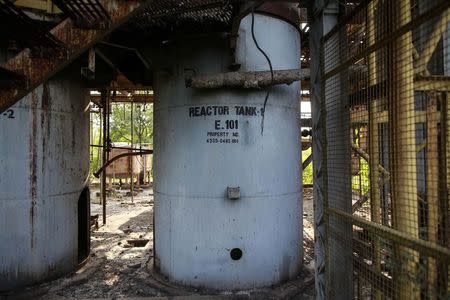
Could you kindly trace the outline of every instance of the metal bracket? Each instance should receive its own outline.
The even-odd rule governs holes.
[[[228,199],[235,200],[240,199],[240,187],[229,187],[231,186],[227,187],[227,195]]]

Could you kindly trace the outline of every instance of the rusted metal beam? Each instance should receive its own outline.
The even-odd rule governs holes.
[[[450,91],[450,76],[433,75],[431,76],[416,76],[414,79],[414,91],[439,91],[446,92]],[[366,88],[358,90],[353,93],[349,95],[351,103],[364,103],[379,99],[386,96],[387,89],[386,86],[386,80],[381,82],[372,84]]]
[[[154,99],[153,95],[133,95],[129,96],[125,95],[117,95],[115,99],[110,103],[125,102],[146,103],[153,103],[153,99]],[[98,103],[102,100],[101,99],[100,95],[91,95],[90,98],[92,102]]]
[[[354,225],[360,227],[377,236],[384,239],[390,240],[406,248],[415,250],[427,256],[435,258],[445,263],[450,263],[450,249],[440,245],[431,243],[427,241],[411,235],[402,231],[376,223],[370,221],[363,218],[343,211],[335,208],[330,207],[326,209],[326,213],[333,217],[341,219]]]
[[[352,144],[352,150],[354,151],[365,160],[368,162],[372,161],[371,160],[369,155],[358,146],[354,144]],[[378,164],[377,166],[377,170],[382,173],[386,176],[388,177],[390,176],[390,172],[384,168],[381,164]]]
[[[351,113],[351,122],[354,124],[366,124],[369,122],[369,118],[368,111],[367,109],[361,109]],[[388,112],[387,110],[383,110],[375,113],[375,120],[377,124],[384,123],[389,123],[389,119]],[[427,116],[425,111],[415,111],[414,114],[414,122],[417,123],[426,123],[427,121]],[[440,113],[438,110],[435,114],[439,117]]]
[[[72,20],[66,19],[49,32],[65,46],[63,51],[53,50],[50,56],[44,57],[37,57],[31,53],[30,49],[26,49],[13,58],[9,60],[1,66],[8,70],[22,74],[26,77],[26,82],[25,87],[18,86],[6,89],[0,90],[0,113],[4,111],[26,95],[32,90],[67,66],[96,43],[104,38],[119,27],[132,18],[144,12],[146,8],[152,1],[148,1],[143,2],[136,0],[101,0],[102,5],[111,18],[111,22],[108,28],[101,30],[85,30],[76,28]]]
[[[129,96],[119,95],[121,96],[117,96],[115,100],[110,102],[115,103],[119,102],[119,103],[123,102],[148,103],[153,103],[153,96],[135,96],[127,97]],[[97,103],[99,103],[100,99],[100,96],[94,95],[96,96],[90,96],[91,101]]]
[[[415,77],[414,85],[414,89],[417,91],[430,91],[449,92],[450,90],[450,76],[421,76],[416,78]]]

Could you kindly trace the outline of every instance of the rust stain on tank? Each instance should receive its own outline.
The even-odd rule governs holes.
[[[75,123],[72,118],[72,143],[71,141],[72,150],[73,154],[75,151],[76,140],[75,138],[76,132]],[[71,114],[73,115],[75,111],[75,109],[72,103],[71,108]]]
[[[29,164],[30,172],[29,179],[30,183],[30,187],[31,205],[30,212],[31,234],[31,248],[34,248],[35,215],[36,211],[37,185],[37,173],[36,175],[37,167],[37,109],[38,99],[34,90],[31,95],[31,112],[32,116],[31,129],[31,134],[29,140],[29,148],[30,160]]]
[[[46,146],[49,139],[50,133],[50,128],[51,116],[50,118],[51,110],[51,99],[48,82],[43,83],[43,88],[41,102],[41,119],[42,141],[42,151],[43,155],[41,172],[44,173],[46,153]]]

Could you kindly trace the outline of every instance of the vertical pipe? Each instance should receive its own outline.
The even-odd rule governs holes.
[[[449,205],[450,185],[450,92],[445,93],[443,109],[441,115],[442,120],[441,123],[445,129],[442,135],[443,137],[442,148],[443,164],[442,168],[444,169],[445,175],[441,173],[442,179],[442,203],[441,207],[442,215],[441,213],[442,225],[442,244],[450,249],[450,209]],[[450,274],[450,269],[449,265],[442,264],[442,285],[444,290],[441,294],[450,293],[450,286],[449,282]],[[448,61],[448,66],[447,66],[450,76],[450,61]],[[450,32],[450,24],[449,26],[448,32]],[[450,34],[446,37],[450,39]],[[450,42],[448,42],[447,46],[450,46]],[[445,292],[445,286],[447,286],[447,290]],[[450,49],[448,49],[449,53]]]
[[[418,217],[416,159],[414,82],[412,47],[412,32],[408,31],[393,42],[389,81],[391,85],[390,94],[390,121],[392,125],[392,134],[391,141],[393,149],[392,156],[393,165],[391,169],[393,200],[393,222],[396,229],[418,239]],[[417,277],[418,253],[410,248],[398,245],[396,249],[399,260],[394,280],[396,285],[397,299],[419,299],[420,294],[419,285],[416,281]],[[395,30],[411,22],[411,7],[410,0],[392,1],[391,18],[390,22]]]
[[[93,118],[93,113],[91,110],[91,104],[89,108],[90,109],[89,114],[89,139],[90,145],[96,145],[95,141],[94,140],[94,136],[93,123],[94,125]],[[94,156],[94,147],[90,146],[90,152],[89,150],[90,156],[90,160],[92,163]]]
[[[132,156],[130,156],[130,168],[131,172],[130,176],[131,178],[130,187],[131,197],[131,201],[134,202],[134,178],[133,179],[134,175],[133,173],[134,171],[134,157]],[[131,149],[134,149],[134,99],[132,99],[131,102]],[[132,151],[134,150],[129,150]]]
[[[116,93],[114,90],[113,95],[112,101],[110,98],[111,94],[109,90],[107,95],[108,95],[106,99],[107,103],[107,117],[106,121],[107,126],[106,133],[106,161],[109,161],[110,157],[111,146],[110,129],[110,119],[112,107],[112,104],[114,101]]]
[[[94,145],[102,145],[103,138],[102,137],[103,128],[102,119],[102,110],[100,106],[99,108],[98,117],[99,122],[98,133],[97,131],[98,137],[99,138],[95,141]],[[100,160],[102,159],[101,157],[102,147],[96,147],[96,150],[97,164],[94,169],[98,169]],[[100,195],[100,203],[102,203],[102,199]],[[101,180],[100,178],[100,182],[101,184]],[[101,191],[101,187],[100,185],[100,189]]]
[[[439,172],[438,143],[438,135],[437,96],[435,92],[431,92],[428,97],[427,110],[426,112],[427,116],[426,152],[427,174],[426,180],[427,188],[427,205],[428,219],[428,241],[434,243],[438,243],[438,194],[439,180],[438,176]],[[436,296],[436,287],[437,279],[436,260],[430,257],[428,260],[428,294],[431,300]]]
[[[103,145],[102,150],[102,165],[106,165],[107,159],[107,123],[108,111],[107,90],[102,90],[101,95],[103,107],[103,131],[102,138],[103,136],[102,145]],[[102,207],[102,213],[103,225],[107,224],[106,223],[106,168],[102,171],[101,180],[101,187]]]
[[[379,154],[379,135],[377,115],[379,108],[379,99],[369,99],[369,150],[370,190],[371,221],[377,223],[381,223],[381,217],[380,213],[381,209],[380,182],[380,174],[378,166],[380,165]],[[376,41],[376,31],[375,8],[377,1],[373,0],[368,4],[367,19],[367,30],[368,46],[374,45]],[[377,84],[377,56],[375,51],[369,54],[368,62],[369,80],[369,86],[373,86]],[[373,262],[374,268],[377,274],[381,274],[380,242],[377,236],[374,236],[372,241],[373,245]],[[381,300],[381,292],[377,288],[373,294],[373,299]]]

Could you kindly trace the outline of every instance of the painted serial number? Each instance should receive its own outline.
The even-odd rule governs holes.
[[[1,115],[0,116],[10,119],[14,119],[15,118],[14,114],[14,110],[10,109],[7,110]]]
[[[224,125],[221,122],[221,120],[215,120],[215,130],[232,129],[238,129],[238,120],[226,120]]]
[[[234,144],[239,143],[239,140],[236,138],[229,139],[231,138],[226,139],[210,138],[205,142],[213,144],[217,143],[224,144]]]

